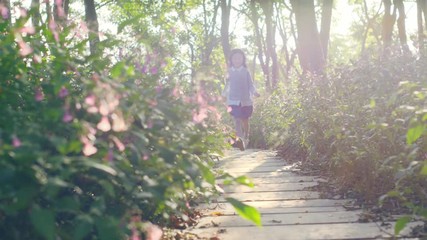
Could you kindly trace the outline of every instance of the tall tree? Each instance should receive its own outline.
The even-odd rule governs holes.
[[[272,76],[270,80],[272,89],[276,87],[278,81],[279,75],[279,70],[277,57],[276,50],[275,36],[276,28],[273,19],[274,12],[273,9],[273,0],[260,0],[259,3],[263,12],[265,17],[266,35],[265,39],[266,47],[266,53],[265,51],[266,59],[266,64],[269,72],[268,76]],[[270,69],[270,59],[271,61],[271,72]]]
[[[425,27],[427,31],[427,0],[417,0],[417,13],[418,33],[418,40],[419,50],[422,55],[424,55],[426,54],[425,49],[425,40],[424,29]],[[423,15],[424,17],[424,28],[423,25]]]
[[[222,47],[225,59],[227,60],[229,55],[231,51],[230,40],[229,28],[230,24],[231,4],[231,0],[221,0],[221,39]]]
[[[321,22],[320,39],[322,47],[323,55],[326,60],[327,57],[329,40],[331,23],[332,16],[333,0],[323,0],[322,13]]]
[[[264,75],[264,79],[265,87],[269,92],[271,90],[270,75],[270,73],[268,65],[264,59],[263,57],[265,52],[267,52],[264,45],[263,40],[262,28],[259,24],[260,14],[259,16],[257,5],[257,0],[249,0],[250,18],[251,21],[254,26],[255,38],[255,42],[257,49],[257,54],[260,65]]]
[[[392,13],[392,4],[391,0],[383,0],[384,8],[384,14],[382,24],[382,36],[384,48],[384,54],[388,55],[390,53],[390,49],[392,41],[392,37],[393,27],[394,24],[396,19],[396,15]]]
[[[395,10],[396,8],[399,15],[399,16],[397,19],[398,34],[399,36],[401,48],[403,52],[408,52],[410,51],[407,43],[406,28],[405,20],[406,18],[405,9],[404,5],[403,0],[394,0]]]
[[[405,10],[403,0],[393,0],[393,4],[391,0],[383,0],[384,8],[384,15],[382,24],[382,33],[384,48],[384,54],[386,55],[390,54],[391,49],[394,24],[397,22],[398,34],[400,40],[401,48],[404,52],[409,52],[409,48],[407,42],[405,20]],[[397,14],[400,16],[397,19]]]
[[[286,23],[289,22],[291,33],[293,33],[294,26],[293,19],[293,14],[290,7],[285,3],[279,4],[281,5],[276,5],[277,9],[276,11],[277,15],[277,20],[276,18],[277,25],[277,29],[282,41],[282,45],[278,55],[284,58],[284,63],[279,59],[280,65],[279,63],[279,68],[285,80],[289,79],[289,72],[292,67],[294,63],[294,60],[296,56],[296,51],[292,51],[291,54],[288,43],[290,38],[287,31],[286,27]],[[289,10],[290,16],[286,18],[284,15],[284,9]]]
[[[91,55],[93,55],[97,53],[97,45],[100,41],[99,36],[99,27],[96,9],[94,0],[84,0],[85,10],[86,23],[88,27],[89,31],[89,37],[90,51]]]
[[[304,73],[310,72],[311,73],[321,73],[325,65],[325,59],[323,54],[319,31],[318,32],[316,21],[314,5],[314,0],[291,0],[292,9],[293,9],[295,16],[298,37],[297,42],[297,48],[300,64]]]
[[[32,18],[31,16],[33,26],[40,26],[41,19],[40,8],[40,0],[32,0],[31,3],[31,9],[32,7],[34,14],[33,12]]]
[[[69,7],[69,0],[56,0],[54,3],[54,13],[53,11],[55,21],[63,23],[68,17]]]
[[[202,46],[201,58],[201,62],[203,66],[210,66],[212,63],[210,57],[214,48],[218,45],[218,37],[215,31],[217,28],[216,22],[219,8],[221,3],[217,0],[213,1],[208,1],[204,0],[202,1],[203,13],[203,40],[204,44]],[[209,8],[211,3],[213,8]]]

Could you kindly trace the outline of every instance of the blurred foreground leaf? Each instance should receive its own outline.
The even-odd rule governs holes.
[[[257,209],[251,206],[245,204],[233,198],[226,198],[227,201],[233,205],[239,215],[244,218],[251,221],[257,225],[258,226],[262,226],[261,223],[261,218],[260,214]]]

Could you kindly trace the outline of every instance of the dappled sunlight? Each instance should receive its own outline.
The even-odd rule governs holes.
[[[427,150],[427,73],[426,10],[423,1],[259,1],[135,1],[1,0],[0,8],[0,239],[97,239],[106,240],[129,239],[158,239],[170,229],[183,229],[198,225],[200,207],[217,208],[214,213],[207,211],[200,223],[220,239],[242,239],[242,230],[253,239],[372,238],[409,233],[407,227],[426,220]],[[380,219],[391,221],[383,232],[374,224]],[[425,237],[425,226],[407,237]]]

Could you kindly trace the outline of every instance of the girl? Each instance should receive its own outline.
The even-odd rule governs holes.
[[[240,150],[244,150],[249,138],[249,118],[251,117],[253,110],[253,105],[252,96],[260,96],[256,90],[253,83],[252,78],[246,66],[246,58],[244,52],[240,49],[233,49],[230,54],[228,64],[229,67],[228,72],[228,79],[223,93],[223,97],[227,97],[227,104],[231,110],[230,114],[233,116],[235,124],[235,129],[237,138],[236,141],[236,145]]]

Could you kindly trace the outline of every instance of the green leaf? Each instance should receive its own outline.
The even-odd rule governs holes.
[[[235,177],[235,181],[240,184],[253,188],[254,186],[254,184],[248,177],[244,176],[240,176],[236,178]]]
[[[32,223],[37,232],[46,239],[49,240],[54,240],[55,238],[55,223],[54,214],[52,210],[42,209],[34,209],[31,211],[30,218]]]
[[[110,196],[115,197],[115,194],[114,187],[110,182],[103,180],[102,180],[99,182],[104,189],[107,193]]]
[[[423,125],[418,125],[414,127],[409,129],[407,133],[407,137],[406,139],[407,145],[409,145],[415,142],[423,133],[425,129],[425,126]]]
[[[427,163],[425,163],[421,171],[422,176],[423,175],[426,175],[427,177]]]
[[[376,104],[376,103],[375,99],[371,99],[370,102],[370,108],[375,108]]]
[[[117,173],[116,170],[111,167],[108,166],[103,164],[97,163],[91,160],[87,160],[89,161],[85,161],[84,164],[90,167],[95,168],[102,171],[114,176],[118,174]]]
[[[211,170],[209,168],[202,164],[198,164],[199,167],[201,171],[203,177],[206,181],[212,185],[215,185],[215,176]]]
[[[110,217],[101,217],[97,218],[95,223],[97,230],[99,234],[99,239],[104,240],[112,240],[123,239],[123,236],[119,236],[122,234],[120,234],[119,225],[117,221]]]
[[[394,230],[395,235],[397,235],[401,232],[400,231],[404,229],[408,222],[410,222],[411,218],[410,216],[406,216],[399,218],[396,222],[396,224]]]
[[[82,239],[88,235],[92,227],[93,223],[93,219],[88,215],[81,215],[76,218],[76,230],[75,228],[73,239],[79,240]]]
[[[120,76],[121,75],[123,70],[124,70],[125,64],[124,62],[119,62],[113,66],[110,73],[112,78],[116,78]]]
[[[233,198],[226,198],[227,201],[232,204],[232,205],[240,216],[243,218],[253,222],[254,223],[258,226],[261,226],[261,216],[257,209],[251,206],[245,204]]]

